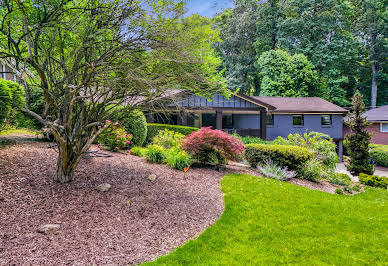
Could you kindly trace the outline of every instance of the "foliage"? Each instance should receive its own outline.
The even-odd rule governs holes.
[[[141,157],[145,157],[147,149],[148,148],[142,147],[134,146],[136,147],[131,148],[130,150],[131,154],[137,156]]]
[[[243,152],[244,148],[243,143],[239,139],[219,130],[214,130],[209,127],[203,127],[198,131],[186,136],[182,146],[194,159],[202,163],[219,164],[224,164],[228,160],[233,160]]]
[[[322,133],[316,132],[307,132],[302,135],[297,133],[288,135],[287,139],[280,137],[276,138],[273,144],[288,145],[295,145],[307,148],[314,152],[314,158],[320,162],[325,166],[332,170],[336,167],[336,163],[338,162],[338,156],[336,152],[336,146],[331,138],[327,135]]]
[[[347,174],[341,173],[334,173],[330,175],[329,174],[328,178],[327,178],[330,183],[343,186],[348,186],[350,183],[351,179]]]
[[[316,159],[311,159],[304,164],[303,167],[300,168],[299,173],[300,177],[307,180],[314,181],[321,178],[326,178],[329,172],[327,168],[321,162]]]
[[[261,78],[260,95],[265,96],[297,97],[304,97],[313,94],[318,84],[318,78],[317,73],[314,68],[305,55],[299,54],[291,55],[285,51],[278,49],[262,53],[257,62],[259,69],[259,75]]]
[[[364,174],[365,173],[360,173],[359,178],[360,183],[370,186],[376,187],[387,188],[388,186],[388,177],[372,175]]]
[[[385,145],[371,144],[370,154],[375,164],[379,166],[388,167],[388,145]]]
[[[178,132],[173,131],[166,129],[162,130],[153,138],[153,144],[161,146],[165,149],[180,149],[184,138],[186,136]]]
[[[370,124],[363,115],[365,111],[365,106],[363,102],[363,98],[361,94],[357,91],[354,95],[352,99],[352,105],[349,113],[348,114],[348,119],[345,123],[349,128],[351,130],[351,134],[348,134],[345,138],[348,143],[349,164],[347,164],[347,169],[354,175],[358,175],[361,173],[373,174],[374,170],[373,165],[370,164],[369,144],[370,144],[371,135],[368,131],[367,128]]]
[[[124,107],[114,109],[113,114],[112,121],[118,121],[122,123],[128,133],[134,135],[131,142],[130,147],[139,146],[143,145],[147,135],[147,126],[146,119],[144,113],[139,110],[126,111]]]
[[[5,120],[7,117],[11,108],[12,97],[11,92],[5,81],[2,79],[0,79],[0,127],[2,126],[5,121]]]
[[[102,133],[99,136],[97,141],[99,144],[106,145],[109,150],[114,151],[125,150],[129,150],[132,137],[132,135],[127,133],[124,127],[122,126],[117,122],[116,122],[112,124],[109,120],[108,123],[112,125]]]
[[[168,151],[166,161],[167,165],[168,165],[175,169],[183,171],[181,170],[183,170],[191,165],[191,159],[190,155],[185,152],[185,151],[177,149],[172,149]]]
[[[307,148],[289,145],[276,145],[254,144],[247,144],[245,152],[245,157],[251,167],[257,167],[258,164],[264,163],[265,160],[271,159],[276,164],[281,167],[286,167],[291,170],[295,170],[299,172],[307,162],[313,158],[313,153],[307,149]]]
[[[159,164],[163,164],[165,162],[166,158],[166,152],[163,148],[163,147],[156,145],[149,145],[145,153],[146,158],[148,162]]]
[[[267,141],[257,137],[248,136],[244,137],[242,137],[236,134],[232,134],[232,136],[238,137],[242,142],[244,145],[249,144],[254,144],[252,143],[261,144],[270,144],[271,142],[272,141]]]
[[[295,177],[297,172],[293,171],[289,171],[286,167],[280,167],[275,164],[274,164],[272,160],[269,159],[264,161],[264,164],[258,166],[259,171],[266,177],[283,181],[285,181]]]
[[[281,265],[285,264],[302,265],[349,265],[370,264],[377,265],[385,262],[388,254],[386,246],[387,240],[387,232],[386,215],[388,196],[388,190],[370,188],[363,193],[350,197],[334,195],[284,182],[255,176],[239,174],[227,174],[221,181],[225,205],[224,211],[222,215],[213,226],[209,227],[195,239],[187,242],[170,253],[152,262],[145,263],[145,265]]]
[[[160,124],[148,123],[147,126],[147,136],[144,145],[151,143],[153,139],[159,132],[164,130],[167,129],[171,131],[177,132],[186,136],[190,134],[194,131],[198,131],[198,128],[183,126],[172,125],[164,124]]]
[[[342,195],[343,193],[342,189],[341,188],[337,188],[335,191],[336,194],[338,194]]]

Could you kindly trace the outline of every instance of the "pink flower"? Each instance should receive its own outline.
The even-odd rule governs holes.
[[[115,149],[118,150],[120,148],[116,146]]]
[[[128,140],[127,139],[126,144],[130,144],[130,141]]]
[[[97,147],[100,148],[101,144],[98,144]]]
[[[117,138],[120,138],[120,135],[117,135]]]
[[[117,122],[115,122],[114,125],[116,126],[120,123]]]
[[[107,123],[111,123],[111,121],[109,120],[104,121]]]
[[[127,153],[130,153],[130,150],[126,150]]]
[[[98,126],[99,129],[101,129],[101,126]]]
[[[117,143],[121,142],[119,141],[121,140],[117,140]]]

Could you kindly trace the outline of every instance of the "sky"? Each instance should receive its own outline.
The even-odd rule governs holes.
[[[197,13],[203,16],[210,17],[214,16],[217,13],[221,11],[226,8],[234,6],[233,5],[233,1],[229,0],[188,0],[187,6],[188,10],[188,11],[187,15],[191,15]]]

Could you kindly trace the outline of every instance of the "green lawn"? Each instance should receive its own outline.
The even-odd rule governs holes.
[[[279,264],[283,263],[309,265],[357,265],[361,264],[380,265],[388,265],[388,191],[381,189],[369,189],[364,193],[354,196],[334,195],[274,180],[245,175],[227,174],[222,181],[222,186],[225,196],[226,209],[219,221],[196,239],[189,242],[168,255],[146,264],[169,265],[189,264],[204,265],[226,265]]]

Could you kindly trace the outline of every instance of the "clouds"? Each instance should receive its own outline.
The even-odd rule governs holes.
[[[188,0],[187,6],[188,10],[188,11],[187,15],[191,15],[197,13],[203,16],[212,17],[212,16],[226,8],[234,6],[233,5],[233,1],[229,0]]]

